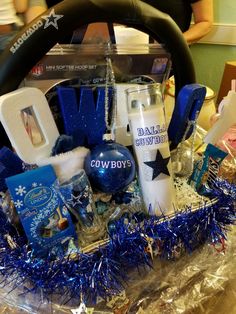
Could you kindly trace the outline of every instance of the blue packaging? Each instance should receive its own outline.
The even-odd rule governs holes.
[[[7,178],[6,183],[10,192],[24,229],[32,249],[35,255],[42,256],[46,255],[50,251],[56,251],[59,247],[63,247],[67,239],[76,238],[75,229],[68,211],[59,197],[54,187],[57,179],[56,175],[52,166],[49,165]]]
[[[202,195],[207,195],[211,193],[210,189],[211,190],[218,176],[220,165],[223,160],[228,154],[212,144],[208,144],[204,153],[203,158],[196,163],[194,167],[193,173],[189,179],[189,184],[194,187],[197,192]]]

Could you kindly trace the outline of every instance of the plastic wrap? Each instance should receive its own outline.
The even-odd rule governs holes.
[[[81,311],[79,300],[73,301],[66,305],[60,305],[63,301],[63,296],[55,297],[55,300],[42,300],[40,294],[30,293],[26,294],[17,287],[8,294],[10,287],[2,287],[0,291],[1,298],[0,313],[10,314],[21,313],[41,313],[48,314],[55,313],[59,314],[64,313],[108,313],[122,314],[126,313],[139,314],[144,313],[167,314],[186,313],[197,314],[201,313],[208,314],[235,313],[236,309],[235,301],[236,287],[236,271],[235,267],[236,237],[236,226],[229,232],[226,249],[224,242],[221,247],[216,247],[206,244],[191,254],[179,257],[178,260],[170,261],[166,261],[155,258],[153,265],[153,269],[143,269],[135,270],[128,276],[131,278],[125,287],[126,293],[121,294],[116,300],[106,302],[102,301],[98,303],[96,307],[94,305],[88,306],[85,312]]]
[[[155,257],[153,261],[153,268],[137,268],[134,264],[133,270],[128,276],[127,280],[124,284],[124,290],[120,295],[104,300],[98,300],[97,305],[88,305],[84,311],[80,299],[69,300],[63,295],[58,296],[54,295],[47,300],[39,291],[35,293],[32,287],[23,288],[24,278],[20,277],[17,281],[12,275],[8,280],[1,283],[0,290],[1,301],[0,306],[0,313],[11,314],[25,313],[36,314],[50,314],[54,313],[59,314],[65,313],[66,314],[79,314],[86,313],[97,314],[101,313],[106,314],[123,314],[127,313],[138,314],[146,313],[157,314],[172,314],[181,313],[185,314],[214,313],[214,314],[233,313],[236,308],[234,304],[234,299],[236,292],[236,272],[234,259],[236,250],[236,226],[228,234],[228,238],[226,244],[223,239],[221,245],[204,244],[202,247],[189,254],[181,255],[181,248],[176,248],[175,256],[175,260],[166,260]],[[204,130],[198,127],[196,137],[195,147],[201,146]],[[14,220],[15,215],[11,208],[9,208],[8,215],[10,221],[19,227],[19,221],[18,225]],[[185,150],[192,145],[187,140]],[[186,201],[186,191],[184,197]]]
[[[234,304],[233,297],[235,293],[234,286],[236,282],[235,277],[234,258],[236,229],[229,233],[229,240],[226,246],[222,232],[221,245],[204,244],[201,248],[188,255],[182,255],[184,250],[179,241],[172,250],[171,244],[171,256],[176,259],[168,260],[160,259],[157,250],[151,268],[138,266],[132,263],[132,272],[124,269],[127,274],[127,279],[120,294],[106,299],[97,300],[97,304],[84,304],[80,298],[68,299],[68,295],[55,295],[56,286],[52,284],[53,294],[48,294],[48,300],[45,296],[44,278],[40,276],[34,276],[33,268],[35,263],[32,267],[32,272],[27,273],[29,277],[35,277],[32,286],[27,282],[27,274],[19,270],[19,275],[13,270],[6,280],[6,268],[11,269],[8,263],[3,263],[0,268],[3,277],[0,288],[1,301],[0,306],[0,313],[15,314],[13,313],[48,314],[55,313],[59,314],[66,313],[121,314],[130,313],[134,314],[149,313],[173,314],[178,313],[230,313]],[[192,170],[192,161],[196,158],[192,154],[192,150],[201,146],[205,131],[198,127],[193,148],[191,139],[182,147],[183,151],[188,153],[185,157],[187,170]],[[20,229],[20,221],[14,221],[15,217],[14,208],[4,208],[10,222]],[[185,204],[188,195],[192,206],[193,192],[184,188],[181,197]],[[168,221],[168,232],[174,234],[177,229],[171,229]],[[53,275],[54,277],[64,270],[59,267]],[[97,202],[104,203],[102,196],[98,196]],[[129,246],[125,246],[123,251],[132,252]],[[148,249],[152,250],[150,242],[143,252]],[[158,240],[161,241],[160,232],[158,232]],[[44,271],[46,277],[50,272],[50,267],[48,272]],[[225,231],[227,223],[221,228]],[[68,281],[73,279],[72,276],[68,276]],[[213,242],[220,239],[213,238]],[[157,249],[162,246],[157,244]],[[210,210],[209,219],[212,214]],[[201,224],[205,226],[202,219]],[[216,222],[214,228],[218,227]],[[1,249],[6,252],[5,247]],[[196,232],[202,227],[198,227]],[[23,255],[19,256],[23,259]]]
[[[231,136],[232,138],[233,136],[233,140],[231,141],[230,142],[228,138],[222,138],[217,144],[221,149],[228,153],[227,157],[223,162],[221,166],[220,173],[221,177],[225,179],[229,182],[235,184],[236,182],[236,150],[234,140],[235,142],[235,136],[236,130],[232,129]]]
[[[174,262],[159,262],[155,263],[155,269],[143,280],[137,284],[133,291],[136,291],[136,310],[131,308],[130,313],[160,313],[164,314],[187,313],[218,313],[234,313],[232,309],[234,305],[234,298],[236,286],[234,261],[235,255],[235,237],[236,235],[235,230],[229,234],[228,248],[225,254],[217,252],[214,247],[206,245],[199,250],[188,256],[183,257]],[[140,295],[139,289],[145,286]]]

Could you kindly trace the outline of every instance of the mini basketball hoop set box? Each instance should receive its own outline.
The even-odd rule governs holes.
[[[2,303],[8,313],[151,313],[185,313],[203,306],[201,298],[196,296],[196,286],[212,280],[207,277],[216,272],[215,285],[201,292],[206,300],[223,288],[226,280],[221,280],[220,265],[225,264],[225,278],[233,275],[232,255],[234,242],[231,234],[226,251],[227,234],[235,220],[236,187],[224,175],[220,165],[227,157],[227,152],[218,147],[220,118],[208,133],[197,125],[196,121],[206,95],[206,87],[196,83],[194,69],[189,49],[175,23],[166,15],[139,0],[121,1],[100,0],[89,2],[65,0],[40,16],[22,30],[1,56],[0,79],[0,114],[1,128],[0,173],[1,206],[0,211],[0,243],[1,295]],[[107,44],[58,45],[59,39],[77,28],[92,22],[120,23],[144,32],[163,44]],[[175,76],[175,103],[170,119],[166,119],[165,100],[166,82],[171,71]],[[193,285],[187,288],[189,280]]]

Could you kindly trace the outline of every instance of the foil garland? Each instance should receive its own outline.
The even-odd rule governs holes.
[[[230,184],[219,179],[216,183],[213,193],[213,200],[198,209],[190,207],[169,217],[165,216],[157,217],[146,217],[141,221],[134,216],[128,219],[120,219],[115,222],[115,230],[105,242],[96,243],[92,249],[53,260],[51,256],[46,259],[33,258],[25,238],[19,236],[15,228],[7,219],[6,215],[0,210],[0,261],[1,281],[2,285],[11,284],[11,289],[15,289],[19,286],[23,286],[26,292],[43,294],[45,298],[55,295],[63,295],[62,304],[73,298],[80,299],[83,295],[83,300],[95,303],[98,297],[105,299],[122,291],[125,284],[129,279],[128,274],[130,269],[142,267],[152,267],[152,255],[167,259],[174,259],[178,257],[184,252],[191,252],[204,243],[210,243],[214,246],[223,244],[231,225],[235,223],[235,212],[236,186]]]

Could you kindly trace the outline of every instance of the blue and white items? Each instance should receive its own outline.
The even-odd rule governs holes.
[[[59,193],[63,201],[66,206],[71,212],[75,218],[77,222],[77,231],[79,235],[79,241],[82,246],[90,244],[95,241],[101,238],[105,234],[105,229],[103,224],[98,215],[93,198],[93,193],[87,176],[84,169],[80,169],[74,176],[68,180],[58,185]]]
[[[127,90],[127,99],[129,123],[133,139],[133,145],[138,165],[139,182],[141,187],[143,197],[146,208],[151,215],[159,215],[163,213],[168,214],[174,211],[175,194],[172,177],[170,154],[162,97],[159,84],[135,87]]]
[[[218,176],[220,165],[224,159],[228,154],[212,144],[208,144],[204,153],[203,158],[196,162],[192,175],[189,179],[189,183],[199,194],[204,195],[208,195],[211,191],[214,186]]]
[[[46,255],[51,250],[61,246],[65,243],[65,239],[75,238],[75,231],[69,212],[60,199],[54,187],[55,182],[57,178],[53,169],[52,166],[49,165],[7,178],[6,183],[8,187],[29,242],[35,255],[42,256]]]
[[[87,175],[88,175],[92,188],[102,192],[112,194],[123,190],[134,180],[135,174],[135,162],[133,157],[129,150],[124,146],[120,144],[116,143],[112,141],[105,141],[105,142],[94,147],[91,151],[86,157],[84,167]]]

